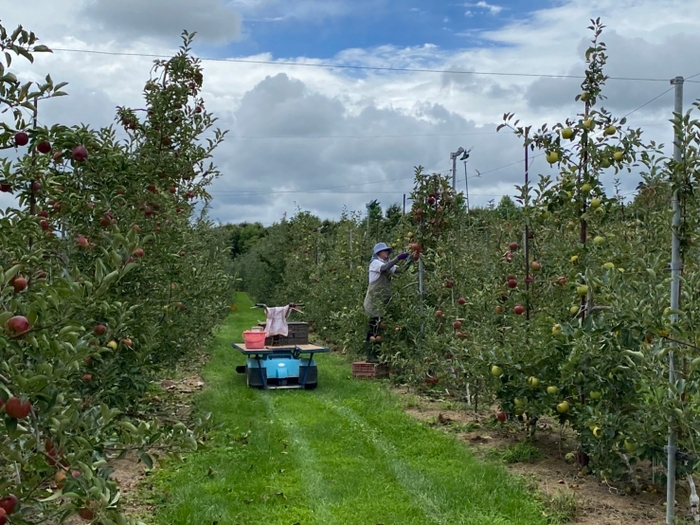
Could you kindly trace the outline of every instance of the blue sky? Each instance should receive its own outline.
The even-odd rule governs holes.
[[[417,0],[394,1],[372,0],[359,0],[329,13],[314,13],[312,9],[295,16],[285,11],[285,5],[274,4],[266,8],[243,8],[243,39],[217,51],[223,55],[247,55],[270,52],[275,59],[298,57],[329,58],[348,48],[371,48],[385,44],[403,48],[433,44],[445,50],[468,48],[476,43],[474,32],[496,29],[508,22],[525,18],[533,11],[555,3],[548,0],[536,0],[525,2],[515,0],[459,2],[448,0],[421,1]]]

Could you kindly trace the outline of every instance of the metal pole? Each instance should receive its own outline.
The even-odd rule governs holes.
[[[673,193],[672,206],[673,211],[672,230],[671,273],[672,278],[671,285],[671,322],[676,324],[678,317],[675,311],[679,309],[681,264],[680,255],[680,240],[678,235],[681,219],[681,209],[679,196],[677,188]],[[669,429],[667,449],[667,498],[666,525],[673,525],[675,512],[676,457],[676,436],[672,417],[669,417]],[[684,78],[679,76],[671,80],[671,84],[675,86],[674,112],[682,116],[683,106],[683,88]],[[669,351],[669,382],[671,386],[675,383],[675,364],[674,351]],[[674,135],[674,145],[673,158],[676,163],[680,163],[682,155],[680,143],[681,137]],[[669,396],[673,396],[671,389],[669,389]]]
[[[530,310],[531,306],[530,301],[530,283],[529,262],[530,258],[529,245],[529,223],[527,215],[527,209],[529,205],[529,189],[528,185],[529,181],[529,168],[528,145],[527,141],[528,135],[526,130],[525,137],[524,156],[525,170],[524,175],[526,194],[525,193],[524,205],[526,213],[524,238],[523,242],[525,255],[525,283],[527,300],[526,301],[526,319],[530,321]]]
[[[453,153],[451,154],[452,164],[452,187],[456,192],[456,159],[457,153]]]
[[[403,213],[405,216],[406,210],[406,195],[404,192],[403,197]]]
[[[32,216],[35,216],[36,212],[36,196],[34,186],[35,178],[34,164],[35,166],[36,149],[32,149],[32,177],[29,184],[30,196],[29,211]],[[38,97],[34,97],[34,103],[33,120],[32,129],[36,131],[38,116]],[[33,247],[33,239],[30,235],[28,244],[30,249]]]
[[[466,209],[468,215],[470,210],[469,201],[468,183],[467,168],[467,162],[465,159],[464,163],[465,177],[466,201]]]
[[[424,266],[423,261],[421,256],[418,262],[419,293],[420,303],[419,309],[424,310],[424,304],[423,300],[424,296]],[[424,334],[425,323],[424,320],[421,323],[421,328],[420,332],[422,337]],[[421,336],[421,341],[420,346],[422,350],[423,340]]]

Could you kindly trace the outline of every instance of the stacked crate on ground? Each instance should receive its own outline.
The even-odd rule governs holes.
[[[360,362],[353,362],[352,369],[353,377],[357,379],[375,379],[388,378],[390,374],[390,370],[388,365],[384,363],[371,363],[362,361]]]

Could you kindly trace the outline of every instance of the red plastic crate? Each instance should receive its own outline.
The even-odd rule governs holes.
[[[353,377],[357,379],[377,379],[389,377],[390,372],[389,365],[382,363],[370,363],[362,361],[363,362],[353,362],[352,369]]]

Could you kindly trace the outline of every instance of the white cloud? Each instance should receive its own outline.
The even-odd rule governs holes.
[[[590,35],[586,29],[589,19],[600,15],[608,26],[603,35],[610,54],[607,73],[614,77],[650,77],[663,79],[700,72],[700,63],[686,51],[700,47],[700,11],[679,9],[675,0],[571,0],[530,14],[492,31],[470,31],[463,50],[447,50],[431,45],[347,49],[328,61],[305,56],[295,59],[300,63],[334,62],[339,64],[446,70],[452,73],[349,70],[204,61],[206,107],[220,117],[219,126],[232,131],[214,158],[224,174],[213,186],[213,217],[226,221],[259,220],[268,223],[295,211],[295,204],[326,217],[337,217],[345,206],[364,211],[364,204],[375,197],[384,203],[399,202],[411,188],[413,167],[421,163],[430,170],[449,171],[449,154],[460,146],[473,148],[468,173],[483,172],[483,177],[468,180],[472,205],[482,205],[509,192],[522,176],[522,145],[508,132],[494,133],[504,111],[515,111],[524,123],[559,122],[579,109],[573,100],[580,80],[464,74],[455,71],[581,75],[584,68],[582,54]],[[42,123],[88,123],[95,126],[111,124],[116,105],[141,106],[141,89],[149,73],[152,59],[59,52],[38,58],[34,67],[20,61],[15,64],[21,77],[40,78],[50,71],[56,81],[68,80],[70,96],[43,104],[39,111]],[[22,21],[53,47],[170,54],[180,29],[173,26],[173,39],[138,38],[117,23],[103,38],[87,16],[83,24],[75,24],[72,13],[83,13],[84,2],[36,0],[29,9],[16,1],[4,8],[3,21],[9,28]],[[670,87],[667,81],[657,82],[609,80],[604,105],[618,114],[626,114]],[[643,127],[648,138],[670,144],[671,93],[630,115],[630,124]],[[247,15],[276,16],[284,11],[278,1],[239,0],[226,6]],[[700,84],[686,84],[686,107],[700,96]],[[624,192],[634,189],[637,178],[620,173]],[[530,174],[551,172],[539,157]],[[329,2],[331,12],[339,13],[350,4]],[[247,58],[264,61],[274,60],[268,53]],[[0,194],[0,206],[8,203],[6,194]],[[459,163],[458,172],[463,180],[464,167]],[[307,1],[306,8],[320,5]]]
[[[129,39],[149,37],[172,39],[173,35],[178,35],[184,29],[197,32],[200,39],[207,42],[226,43],[239,39],[241,35],[241,17],[237,12],[223,6],[219,0],[90,0],[79,14],[83,14],[96,24],[97,28],[121,39]]]
[[[478,1],[480,2],[474,3],[467,3],[463,5],[466,7],[474,7],[479,9],[488,11],[492,15],[497,15],[503,11],[505,7],[497,5],[488,3],[482,0]],[[471,11],[467,11],[468,13]]]

